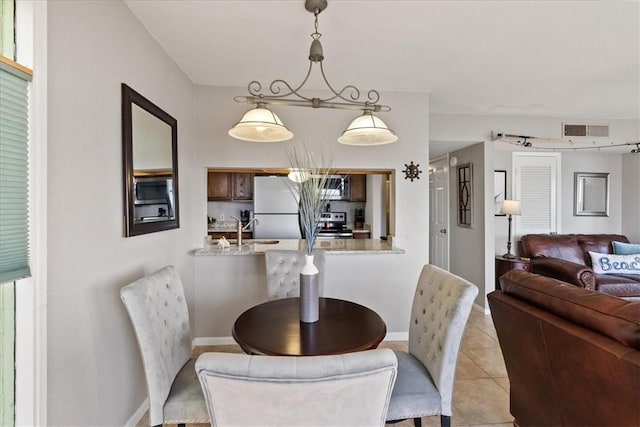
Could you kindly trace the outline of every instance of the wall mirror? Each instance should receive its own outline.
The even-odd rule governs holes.
[[[127,85],[122,83],[123,176],[124,190],[124,202],[125,236],[132,236],[177,228],[179,227],[178,165],[177,152],[177,121],[171,116]]]
[[[596,173],[574,172],[575,179],[574,190],[574,216],[609,216],[609,173]]]

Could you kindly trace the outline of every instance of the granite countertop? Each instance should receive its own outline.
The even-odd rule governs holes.
[[[197,256],[246,255],[261,255],[268,250],[295,250],[302,251],[306,250],[306,240],[292,239],[269,240],[263,239],[245,239],[241,247],[236,246],[233,242],[229,248],[220,248],[215,240],[213,246],[208,249],[196,249],[193,254]],[[405,254],[404,250],[393,246],[391,242],[377,239],[336,239],[334,240],[317,240],[315,246],[318,249],[324,249],[330,254]],[[275,241],[279,243],[266,243]]]

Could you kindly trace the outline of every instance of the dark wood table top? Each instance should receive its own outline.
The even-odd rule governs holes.
[[[319,321],[314,323],[302,323],[299,319],[299,298],[286,298],[271,301],[252,307],[239,316],[233,325],[232,336],[246,353],[255,354],[302,356],[340,354],[376,348],[386,335],[386,326],[382,318],[371,309],[349,301],[329,298],[320,298],[319,311]]]

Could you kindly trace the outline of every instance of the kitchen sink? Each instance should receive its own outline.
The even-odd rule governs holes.
[[[277,244],[281,241],[277,240],[268,240],[250,239],[246,239],[248,240],[243,240],[243,243],[254,244]]]
[[[243,245],[248,244],[277,244],[281,242],[278,240],[264,239],[243,239],[242,242]],[[237,243],[237,239],[227,239],[230,244],[232,245],[236,245]]]

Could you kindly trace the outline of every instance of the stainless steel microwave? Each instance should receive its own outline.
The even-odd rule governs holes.
[[[323,191],[323,195],[326,200],[349,200],[349,185],[348,176],[338,175],[329,175],[325,183]]]
[[[164,204],[169,204],[171,198],[173,181],[171,177],[136,177],[134,180],[134,201],[135,205]]]

